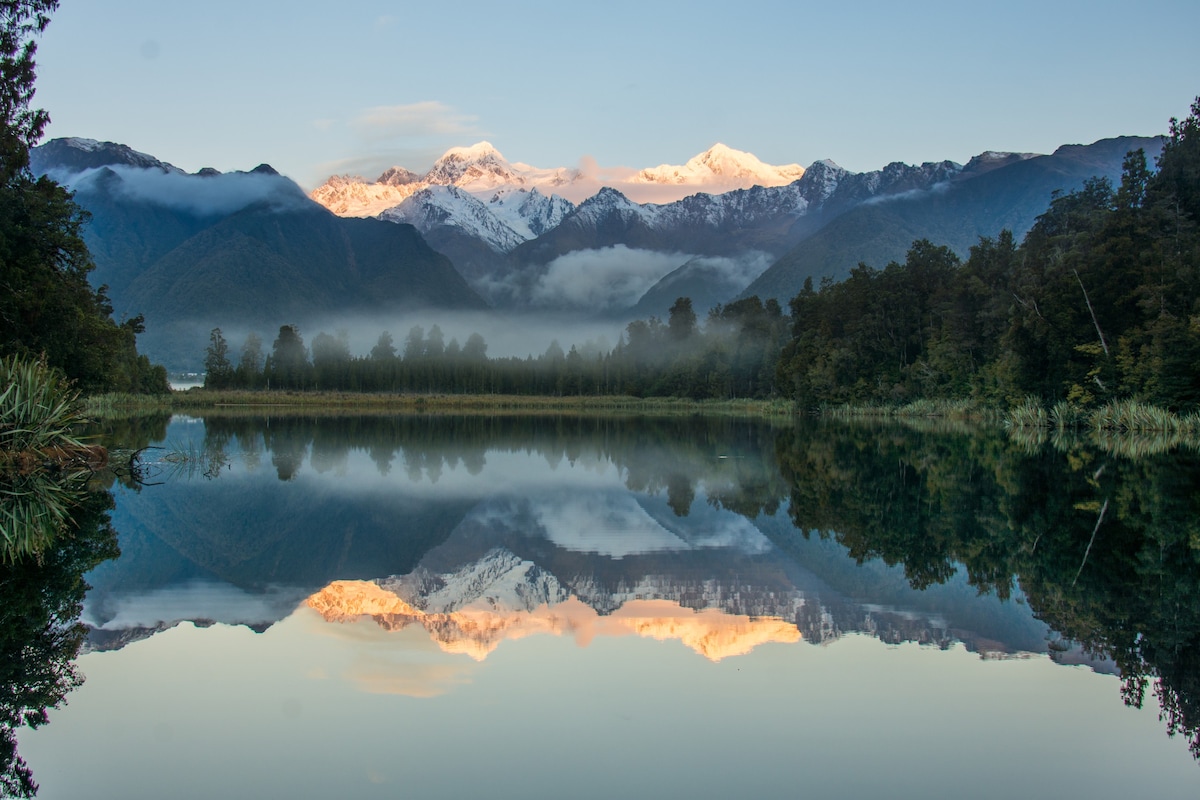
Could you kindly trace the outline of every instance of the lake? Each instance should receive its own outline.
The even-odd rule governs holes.
[[[38,729],[18,728],[19,748],[45,798],[378,797],[986,797],[1195,798],[1200,788],[1200,666],[1200,456],[1171,443],[1020,438],[941,424],[774,423],[734,418],[330,415],[274,410],[110,422],[106,441],[141,449],[139,473],[108,478],[119,557],[89,561],[80,618],[88,630],[75,666],[85,679]]]

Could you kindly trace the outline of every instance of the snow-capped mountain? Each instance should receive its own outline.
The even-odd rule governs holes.
[[[453,229],[455,234],[469,236],[481,241],[497,253],[507,253],[523,242],[534,238],[556,227],[576,207],[561,197],[544,195],[536,189],[501,188],[484,201],[456,185],[431,185],[416,192],[397,205],[382,212],[378,218],[388,221],[412,224],[426,236],[446,233],[445,229]]]
[[[857,176],[828,161],[814,163],[800,179],[782,186],[756,186],[718,194],[697,193],[668,204],[638,204],[617,189],[605,188],[579,205],[557,228],[513,251],[519,264],[545,264],[573,250],[603,248],[617,245],[697,255],[728,255],[751,250],[773,252],[790,245],[792,228],[798,220],[827,206],[849,178],[853,192],[869,191],[858,186],[875,173]],[[887,191],[893,182],[874,180],[877,191]]]
[[[557,195],[545,196],[536,188],[527,189],[502,189],[493,194],[486,202],[490,211],[504,221],[515,231],[526,239],[535,238],[558,226],[567,215],[574,211],[575,204]]]
[[[345,175],[333,176],[310,194],[311,198],[335,214],[345,217],[373,217],[397,205],[426,185],[419,181],[396,184],[384,180],[401,168],[393,167],[383,174],[378,181],[369,182],[361,177]]]
[[[453,147],[440,157],[422,180],[429,184],[454,185],[471,192],[484,192],[506,187],[535,186],[549,187],[562,185],[570,182],[579,176],[578,172],[564,168],[552,169],[540,169],[521,163],[509,163],[490,142],[483,141],[468,147]]]
[[[454,185],[435,185],[419,190],[396,206],[381,213],[378,218],[386,221],[412,224],[425,235],[440,228],[453,228],[457,234],[469,236],[482,241],[498,253],[508,252],[527,239],[502,220],[483,203],[464,190]]]
[[[391,167],[373,182],[357,176],[333,176],[309,196],[340,216],[376,216],[420,190],[435,185],[452,185],[482,198],[497,191],[538,188],[542,193],[582,201],[604,187],[615,188],[638,202],[671,202],[696,192],[723,192],[757,185],[778,187],[801,178],[805,169],[797,164],[778,166],[766,165],[753,155],[718,144],[678,166],[664,165],[639,171],[626,168],[584,170],[566,167],[540,168],[519,162],[510,162],[491,144],[485,141],[466,147],[451,148],[422,176],[401,167]]]
[[[580,178],[579,171],[564,168],[541,169],[521,163],[509,163],[490,142],[483,141],[467,147],[454,147],[441,156],[427,172],[421,175],[399,166],[390,167],[372,183],[359,176],[333,176],[310,194],[311,198],[339,216],[376,216],[398,205],[407,198],[430,187],[452,186],[480,197],[509,193],[514,190],[540,188],[551,194],[555,188],[568,185]]]
[[[688,160],[684,165],[678,166],[664,164],[656,167],[641,170],[629,180],[634,183],[702,185],[711,190],[713,184],[728,183],[730,188],[744,188],[748,185],[771,186],[783,185],[800,179],[806,170],[799,164],[776,166],[765,164],[752,154],[731,148],[719,142],[708,150]]]

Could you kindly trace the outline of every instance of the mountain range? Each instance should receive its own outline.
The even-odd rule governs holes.
[[[373,182],[345,176],[332,178],[309,195],[265,164],[247,172],[186,171],[124,145],[85,139],[55,139],[32,150],[31,167],[68,185],[91,218],[83,233],[97,266],[93,281],[107,286],[117,316],[145,315],[142,351],[174,368],[196,365],[209,328],[219,326],[270,332],[275,325],[358,314],[395,315],[411,309],[548,311],[618,320],[664,314],[676,297],[687,295],[699,311],[752,294],[786,303],[808,279],[841,278],[860,262],[879,267],[903,258],[912,241],[923,237],[963,254],[982,236],[995,236],[1005,227],[1022,237],[1056,192],[1072,191],[1094,175],[1118,181],[1125,152],[1141,147],[1151,159],[1162,149],[1158,138],[1124,137],[1061,147],[1050,155],[986,152],[962,165],[947,160],[912,166],[896,162],[874,172],[852,173],[828,160],[775,167],[720,143],[680,165],[608,172],[584,167],[542,169],[508,161],[488,142],[450,150],[423,174],[394,166]],[[645,202],[671,192],[669,202]]]
[[[373,181],[353,175],[334,175],[310,194],[313,199],[342,216],[375,216],[422,190],[436,186],[453,186],[480,196],[499,189],[535,189],[579,202],[605,187],[616,188],[640,202],[677,200],[696,192],[720,193],[738,188],[784,185],[799,179],[806,170],[798,164],[778,166],[765,164],[753,155],[718,143],[681,165],[663,165],[637,170],[627,168],[603,169],[593,165],[575,167],[539,168],[518,162],[509,162],[490,142],[482,141],[470,146],[450,148],[422,175],[401,166],[392,166]]]
[[[424,177],[395,167],[373,184],[336,178],[313,192],[312,198],[341,214],[372,213],[378,206],[355,204],[353,197],[371,197],[380,203],[390,173],[408,176],[397,192],[405,199],[377,213],[380,219],[413,224],[437,251],[447,254],[475,289],[497,307],[570,308],[624,315],[663,314],[677,296],[688,294],[698,309],[752,294],[786,303],[809,278],[842,278],[860,262],[879,267],[902,259],[914,239],[927,238],[964,255],[977,240],[1009,228],[1019,239],[1047,207],[1054,192],[1071,192],[1093,176],[1118,181],[1124,154],[1140,147],[1153,159],[1161,149],[1161,139],[1123,137],[1061,147],[1052,154],[985,152],[962,165],[947,160],[913,166],[894,162],[877,171],[854,174],[825,159],[804,168],[766,166],[753,156],[718,144],[679,167],[659,166],[613,181],[576,205],[555,192],[580,178],[569,169],[535,170],[512,166],[488,143],[451,150]],[[679,186],[687,195],[666,203],[635,202],[637,183]],[[604,297],[589,291],[563,291],[564,283],[590,283],[589,270],[619,289]],[[628,287],[595,265],[597,261],[622,260]],[[755,184],[719,192],[692,191],[734,177]]]

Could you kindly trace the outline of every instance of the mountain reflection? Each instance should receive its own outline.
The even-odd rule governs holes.
[[[1124,449],[1070,440],[1034,444],[962,429],[766,423],[732,418],[509,417],[245,415],[174,420],[165,436],[178,452],[163,460],[164,485],[121,496],[115,516],[124,556],[95,570],[86,613],[94,649],[113,649],[185,620],[242,624],[263,631],[304,603],[333,623],[370,618],[387,630],[425,629],[441,649],[482,660],[504,642],[537,634],[571,636],[582,645],[596,637],[633,635],[678,641],[710,660],[743,654],[766,642],[829,644],[852,632],[945,648],[960,643],[988,658],[1047,652],[1054,660],[1122,674],[1124,700],[1138,705],[1153,685],[1169,729],[1197,742],[1200,634],[1200,499],[1195,491],[1200,463],[1195,453],[1161,448],[1136,460]]]
[[[372,582],[337,581],[309,598],[305,602],[330,622],[348,622],[367,615],[387,630],[399,630],[414,624],[422,626],[446,653],[463,653],[481,662],[503,641],[539,634],[570,635],[583,647],[596,637],[633,635],[661,640],[677,640],[711,661],[748,653],[755,647],[766,642],[796,642],[801,636],[797,626],[779,619],[731,615],[718,609],[692,610],[668,600],[631,600],[604,616],[573,596],[552,604],[545,602],[531,608],[511,608],[490,598],[482,603],[473,603],[452,611],[430,612],[413,606],[394,592]]]

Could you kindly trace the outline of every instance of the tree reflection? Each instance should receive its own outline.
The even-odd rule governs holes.
[[[627,418],[611,416],[531,416],[371,415],[315,417],[307,414],[262,415],[206,415],[203,452],[195,457],[202,463],[225,462],[234,451],[254,456],[267,449],[280,481],[291,481],[307,465],[318,473],[343,470],[351,451],[364,451],[383,477],[400,467],[412,483],[436,483],[444,472],[462,465],[473,477],[483,471],[489,452],[538,452],[550,463],[574,463],[582,457],[613,463],[623,470],[627,487],[633,491],[667,494],[675,514],[685,517],[702,481],[708,503],[753,518],[761,513],[774,514],[787,491],[774,464],[775,428],[757,421],[715,417]],[[220,472],[204,470],[205,478]]]
[[[27,764],[17,751],[17,730],[23,726],[36,728],[48,722],[47,710],[61,705],[66,695],[83,681],[74,663],[87,631],[78,620],[87,586],[82,576],[96,565],[118,555],[116,536],[109,524],[108,512],[114,504],[108,491],[79,492],[57,526],[57,534],[42,542],[35,556],[0,559],[0,791],[4,796],[33,797],[38,787]]]
[[[1080,442],[1033,449],[996,437],[940,435],[899,428],[831,427],[820,430],[793,430],[781,435],[778,450],[780,468],[791,488],[790,516],[803,536],[814,530],[845,545],[856,560],[880,558],[890,564],[902,564],[914,588],[947,581],[961,563],[974,587],[1006,597],[1017,585],[1036,616],[1091,654],[1112,659],[1122,674],[1124,701],[1139,707],[1151,682],[1169,732],[1186,735],[1193,755],[1200,758],[1200,559],[1200,455],[1176,451],[1131,460]]]

